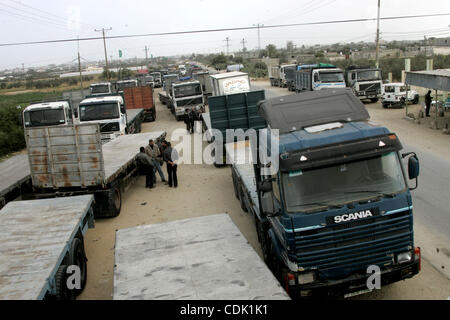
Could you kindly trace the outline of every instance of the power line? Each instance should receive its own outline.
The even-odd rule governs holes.
[[[105,39],[113,39],[130,38],[145,37],[158,36],[175,35],[201,33],[218,32],[230,31],[251,30],[263,28],[268,29],[290,27],[300,26],[315,25],[337,24],[342,23],[350,23],[363,22],[376,21],[378,18],[362,18],[358,19],[338,20],[311,22],[286,24],[253,26],[215,29],[194,30],[186,31],[165,32],[157,33],[136,34],[112,36],[106,36]],[[87,37],[78,39],[76,38],[49,40],[35,41],[24,42],[6,43],[0,44],[0,47],[11,46],[37,44],[56,43],[80,41],[100,40],[103,37]],[[408,19],[432,17],[449,16],[450,13],[442,13],[438,14],[427,14],[419,15],[399,16],[385,17],[379,19],[381,20],[391,20]]]

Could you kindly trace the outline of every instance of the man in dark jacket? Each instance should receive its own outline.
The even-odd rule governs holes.
[[[178,185],[177,174],[177,162],[179,158],[177,150],[172,148],[170,142],[165,141],[164,140],[162,144],[164,148],[163,158],[166,163],[167,166],[168,180],[169,187],[172,187],[172,184],[176,189]]]
[[[432,100],[431,95],[431,90],[429,90],[427,94],[425,96],[426,112],[426,117],[430,117],[429,112],[430,112],[430,108]]]
[[[140,151],[137,156],[136,159],[137,162],[140,170],[146,175],[146,183],[145,187],[148,188],[153,188],[154,178],[154,166],[152,161],[150,157],[146,154],[145,149],[144,147],[140,147]]]

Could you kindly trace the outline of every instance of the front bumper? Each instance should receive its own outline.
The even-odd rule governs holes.
[[[337,297],[359,292],[368,291],[367,281],[371,274],[353,274],[343,279],[313,282],[309,284],[297,284],[288,287],[289,293],[293,293],[295,297],[310,296],[320,296]],[[380,283],[381,281],[381,287],[398,281],[410,278],[419,273],[420,267],[420,258],[412,262],[406,264],[393,266],[381,270]]]

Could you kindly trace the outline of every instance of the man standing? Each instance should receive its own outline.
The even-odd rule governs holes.
[[[163,156],[164,160],[165,161],[167,166],[168,180],[169,187],[172,187],[172,184],[176,189],[178,184],[177,175],[177,163],[178,159],[179,159],[177,150],[171,147],[171,143],[164,140],[163,142],[164,152]]]
[[[154,167],[151,158],[146,154],[145,149],[144,147],[140,147],[140,151],[137,156],[136,158],[138,165],[141,170],[146,176],[146,183],[145,187],[148,188],[153,188],[154,176]]]
[[[195,111],[193,109],[189,109],[188,113],[189,125],[190,129],[190,133],[194,133],[195,115]]]
[[[166,182],[160,163],[158,158],[160,157],[161,153],[159,148],[154,142],[151,138],[149,141],[149,147],[147,151],[146,150],[147,155],[151,158],[153,165],[154,171],[153,175],[154,183],[156,183],[156,172],[157,170],[159,174],[162,181],[162,182]]]
[[[432,100],[431,95],[431,90],[429,90],[427,94],[425,96],[426,112],[426,117],[430,117],[429,112],[430,112],[430,108]]]

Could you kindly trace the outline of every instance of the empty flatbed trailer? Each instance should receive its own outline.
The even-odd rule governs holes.
[[[0,163],[0,208],[2,208],[5,204],[21,195],[23,191],[31,187],[31,182],[30,169],[27,154],[19,154],[1,162]]]
[[[82,196],[36,200],[9,202],[0,212],[0,300],[30,300],[50,298],[65,299],[72,299],[85,287],[87,267],[85,260],[83,237],[88,228],[94,228],[93,208],[93,195],[84,195]],[[68,291],[66,283],[67,277],[66,269],[70,265],[79,265],[81,273],[81,289],[77,291]]]
[[[116,231],[114,286],[113,299],[119,300],[132,299],[148,300],[153,299],[185,299],[190,300],[239,299],[246,300],[263,299],[276,300],[289,298],[285,291],[227,214],[212,215],[124,229]]]

